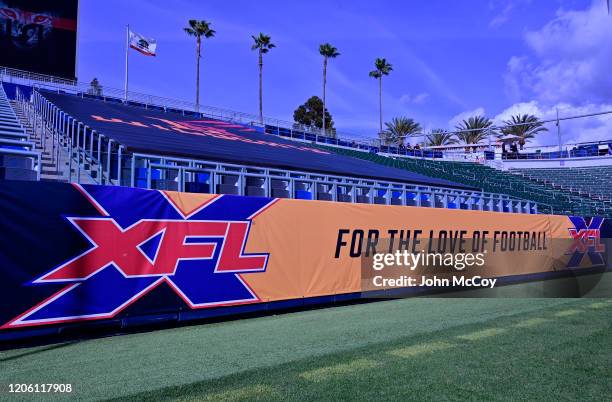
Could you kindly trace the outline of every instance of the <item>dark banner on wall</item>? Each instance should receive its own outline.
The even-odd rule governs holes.
[[[37,328],[81,325],[94,321],[128,323],[158,316],[179,320],[258,310],[303,305],[310,300],[336,301],[409,288],[411,272],[441,278],[456,277],[459,282],[449,286],[482,286],[484,278],[522,280],[594,269],[607,270],[605,238],[612,236],[610,223],[606,219],[409,207],[349,204],[329,202],[157,191],[121,187],[35,182],[0,182],[0,339]],[[406,271],[391,282],[384,264],[392,264],[398,252],[410,250],[415,256],[440,254],[454,261],[453,267],[420,265],[419,272],[405,266]],[[374,260],[366,274],[363,269],[367,256]]]
[[[0,65],[7,67],[67,78],[75,79],[76,52],[77,48],[77,26],[78,0],[0,0]]]

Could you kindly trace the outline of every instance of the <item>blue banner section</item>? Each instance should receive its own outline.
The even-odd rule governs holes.
[[[274,203],[273,199],[260,197],[216,196],[191,211],[184,211],[163,192],[108,186],[73,185],[54,183],[0,182],[0,208],[2,215],[0,226],[0,292],[4,301],[0,305],[0,332],[48,325],[177,312],[205,307],[231,306],[260,301],[238,274],[265,271],[268,254],[246,254],[244,250],[252,217]]]

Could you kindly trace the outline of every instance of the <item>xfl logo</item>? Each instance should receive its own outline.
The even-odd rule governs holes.
[[[580,217],[570,216],[569,218],[574,227],[568,229],[572,239],[572,243],[565,255],[572,255],[566,267],[578,267],[581,263],[585,255],[588,255],[592,265],[604,265],[603,253],[605,252],[605,246],[601,241],[601,227],[605,218],[597,217],[593,217],[588,224],[584,218]]]
[[[8,328],[75,321],[111,318],[165,282],[189,308],[215,307],[257,302],[259,298],[242,277],[242,274],[262,272],[266,269],[269,255],[264,253],[246,253],[245,249],[253,218],[272,205],[276,199],[260,197],[217,196],[192,205],[188,212],[169,195],[161,191],[148,191],[115,187],[74,185],[98,212],[100,216],[66,217],[67,221],[90,245],[59,265],[31,281],[30,286],[60,286],[59,290],[1,327]]]

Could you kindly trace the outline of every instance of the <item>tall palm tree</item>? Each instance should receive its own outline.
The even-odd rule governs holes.
[[[258,36],[252,36],[254,43],[251,48],[253,50],[258,50],[259,62],[259,111],[260,123],[263,124],[263,107],[262,84],[263,56],[263,54],[268,53],[270,49],[276,47],[271,41],[271,37],[260,32]]]
[[[419,123],[410,118],[404,117],[397,117],[399,118],[394,118],[389,122],[385,122],[386,130],[382,132],[381,139],[383,142],[389,145],[393,144],[399,146],[404,145],[405,138],[413,135],[421,131],[421,127]]]
[[[387,62],[385,58],[377,58],[375,61],[375,69],[369,73],[369,76],[373,78],[378,79],[379,83],[379,108],[380,116],[379,133],[383,133],[382,100],[382,77],[388,75],[393,70],[392,65]]]
[[[513,115],[510,120],[504,121],[505,126],[501,128],[501,135],[513,135],[517,137],[519,144],[522,150],[526,142],[530,139],[534,138],[537,133],[547,131],[549,131],[535,115],[522,114],[524,115]]]
[[[456,126],[456,130],[458,131],[457,136],[464,144],[476,144],[478,143],[487,137],[489,129],[492,125],[492,121],[490,119],[483,116],[474,116],[462,121],[459,125]]]
[[[449,133],[442,129],[433,129],[430,134],[426,136],[427,144],[429,146],[438,146],[453,145],[458,143],[458,139],[456,137],[454,133]]]
[[[211,28],[211,23],[204,20],[199,21],[194,19],[188,21],[189,26],[183,29],[187,34],[196,38],[196,54],[197,58],[196,77],[196,111],[199,111],[200,102],[199,101],[200,79],[200,69],[201,47],[202,38],[208,39],[214,36],[216,32]]]
[[[326,84],[327,64],[329,58],[335,58],[340,55],[337,48],[328,43],[320,44],[319,51],[323,58],[323,117],[323,121],[322,126],[325,134],[326,130],[325,112],[326,106]]]

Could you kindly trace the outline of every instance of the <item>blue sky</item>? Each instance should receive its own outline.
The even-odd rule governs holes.
[[[257,110],[257,56],[250,48],[253,34],[263,32],[270,35],[277,47],[264,57],[264,115],[291,121],[294,109],[312,95],[322,95],[322,59],[318,52],[318,44],[330,41],[342,55],[331,61],[328,74],[328,107],[339,131],[372,137],[377,130],[378,106],[376,81],[367,76],[376,57],[386,57],[395,69],[383,82],[383,104],[385,121],[397,116],[413,117],[426,128],[450,128],[458,118],[480,112],[499,120],[513,111],[530,111],[546,119],[560,104],[566,114],[609,108],[612,85],[609,70],[612,18],[605,15],[605,0],[536,0],[320,1],[254,1],[80,0],[78,77],[85,82],[97,77],[104,86],[123,87],[125,25],[129,23],[134,30],[158,41],[158,56],[150,59],[135,52],[130,53],[130,89],[173,98],[193,101],[195,89],[195,41],[181,30],[190,18],[210,20],[218,35],[204,43],[201,76],[201,103],[255,114]],[[603,136],[609,120],[589,125],[598,129],[587,137]],[[566,134],[577,140],[585,135],[581,127]]]

